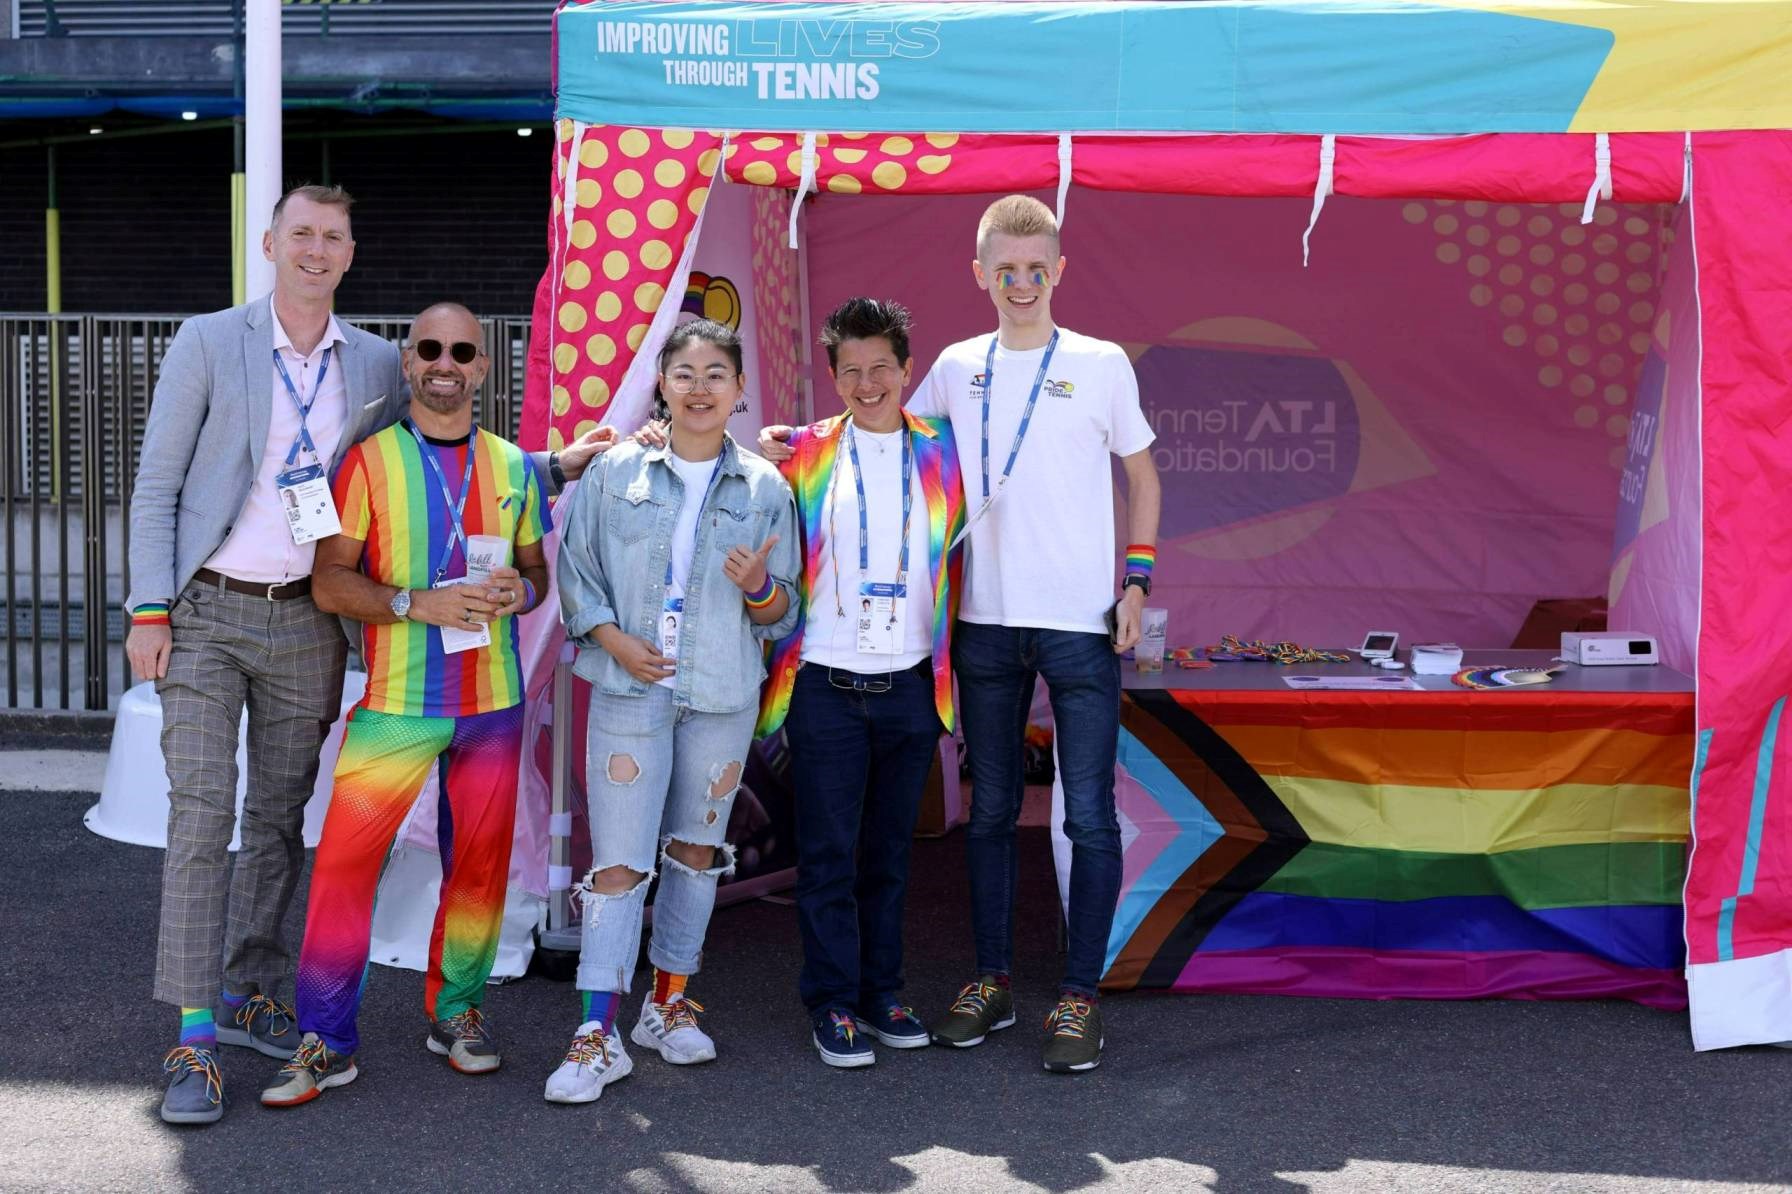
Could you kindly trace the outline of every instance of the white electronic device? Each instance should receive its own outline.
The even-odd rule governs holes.
[[[1405,662],[1390,658],[1378,658],[1374,660],[1374,665],[1381,669],[1392,670],[1403,670],[1408,666]]]
[[[1363,644],[1358,653],[1361,658],[1367,661],[1390,658],[1394,654],[1398,638],[1397,632],[1378,632],[1372,631],[1366,635]]]
[[[1563,632],[1561,638],[1561,659],[1584,666],[1647,665],[1659,664],[1659,643],[1655,636],[1641,633],[1619,631]]]

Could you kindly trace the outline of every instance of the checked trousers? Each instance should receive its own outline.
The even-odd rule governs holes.
[[[165,678],[156,682],[164,716],[161,743],[170,786],[170,808],[161,900],[155,998],[178,1006],[212,1007],[224,980],[236,990],[253,988],[274,996],[293,971],[291,952],[280,931],[303,863],[302,814],[315,784],[324,737],[339,711],[348,644],[338,619],[319,611],[308,596],[273,602],[196,582],[189,582],[169,611],[173,645]],[[236,822],[239,728],[245,706],[248,710],[247,781],[241,820],[241,844],[233,865],[228,848]]]

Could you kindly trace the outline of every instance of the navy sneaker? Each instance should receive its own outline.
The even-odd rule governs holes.
[[[301,1037],[292,1008],[258,992],[234,1009],[220,999],[213,1009],[217,1040],[222,1044],[252,1048],[266,1056],[282,1060],[289,1059],[299,1046]]]
[[[172,1076],[160,1110],[162,1121],[173,1124],[208,1124],[218,1121],[224,1113],[221,1073],[213,1050],[176,1046],[164,1058],[164,1070]]]
[[[854,1068],[873,1065],[876,1059],[869,1038],[849,1011],[838,1008],[829,1008],[813,1016],[812,1040],[825,1064],[839,1068]]]
[[[912,1010],[893,997],[878,998],[863,1007],[859,1023],[881,1043],[891,1048],[908,1049],[925,1047],[930,1043],[931,1035]]]

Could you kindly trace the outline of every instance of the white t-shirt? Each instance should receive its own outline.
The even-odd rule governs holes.
[[[821,515],[828,539],[809,601],[800,657],[804,661],[869,675],[907,669],[930,657],[933,609],[928,516],[918,463],[911,452],[911,503],[906,601],[902,603],[902,649],[895,655],[860,652],[858,646],[857,624],[861,602],[860,582],[886,583],[895,580],[899,564],[902,520],[901,466],[903,430],[880,434],[844,429]],[[865,494],[869,572],[859,570],[859,508],[852,463],[845,436],[855,434]]]
[[[1028,430],[1005,487],[999,482],[1046,350],[996,351],[989,418],[988,459],[990,493],[1001,495],[973,527],[967,541],[967,579],[958,617],[972,623],[1106,633],[1105,614],[1115,601],[1114,485],[1109,454],[1127,456],[1146,449],[1156,438],[1140,407],[1136,378],[1128,357],[1118,345],[1061,329]],[[911,414],[950,417],[961,461],[968,517],[983,505],[982,390],[981,383],[993,332],[945,348],[907,405]]]
[[[666,588],[666,599],[682,598],[691,573],[694,557],[695,539],[703,502],[719,457],[701,461],[687,461],[670,452],[666,457],[683,483],[683,500],[674,532],[671,550],[671,579]],[[669,676],[656,682],[662,686],[675,687],[676,676]]]

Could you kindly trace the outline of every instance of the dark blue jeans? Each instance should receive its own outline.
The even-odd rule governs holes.
[[[896,994],[902,987],[903,920],[911,843],[921,796],[943,731],[934,703],[930,664],[889,675],[890,689],[880,692],[835,687],[826,667],[806,663],[797,674],[786,726],[795,790],[798,858],[797,907],[804,952],[799,993],[811,1013],[833,1006],[870,1008],[875,999]],[[851,684],[853,673],[834,671],[835,681]]]
[[[1105,634],[975,624],[959,621],[954,630],[953,659],[973,790],[967,844],[978,973],[1010,973],[1017,870],[1016,825],[1022,807],[1024,735],[1037,677],[1045,678],[1054,715],[1058,775],[1065,798],[1064,831],[1072,846],[1064,988],[1094,997],[1102,974],[1124,865],[1113,794],[1120,700],[1120,662]]]

